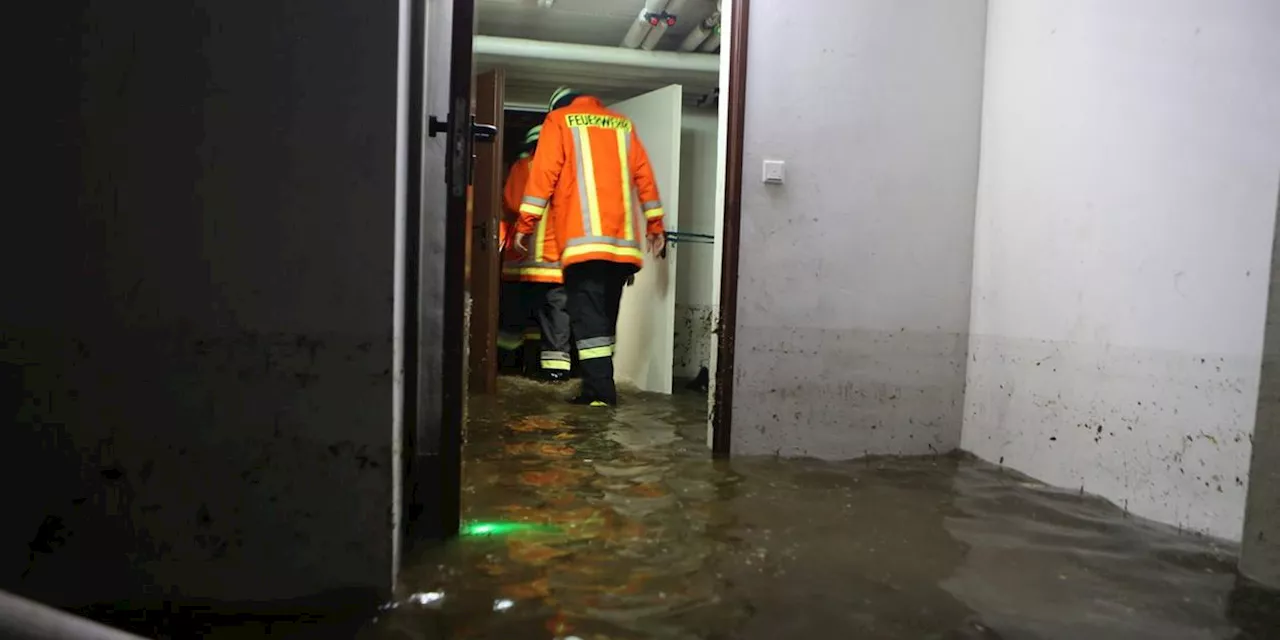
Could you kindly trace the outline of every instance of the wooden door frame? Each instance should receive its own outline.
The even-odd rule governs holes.
[[[499,326],[499,296],[502,263],[497,231],[503,215],[503,188],[506,170],[503,154],[505,137],[505,71],[501,68],[474,75],[473,91],[475,95],[474,108],[478,119],[486,86],[478,80],[491,73],[495,81],[491,105],[496,112],[492,122],[476,121],[481,124],[495,124],[499,129],[493,142],[479,145],[474,149],[475,160],[474,193],[468,226],[468,260],[470,272],[469,285],[472,299],[468,340],[470,350],[467,394],[493,394],[497,388],[498,357],[497,342]],[[474,250],[477,230],[487,236],[481,243],[489,243],[493,248],[487,260],[482,263]],[[480,178],[493,168],[492,184],[482,183]]]
[[[732,9],[730,20],[727,135],[725,153],[724,209],[721,236],[721,270],[720,297],[716,327],[717,343],[717,361],[711,422],[713,455],[718,457],[729,456],[731,448],[733,395],[738,299],[738,277],[740,252],[746,91],[750,0],[730,0]]]

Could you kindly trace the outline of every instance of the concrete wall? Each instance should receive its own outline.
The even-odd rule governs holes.
[[[815,2],[811,1],[752,5],[746,118],[739,311],[736,348],[733,443],[735,453],[774,453],[842,458],[871,453],[919,454],[952,450],[959,445],[969,309],[974,194],[976,187],[986,1],[943,0]],[[788,183],[782,187],[761,184],[762,160],[786,160]]]
[[[718,258],[713,245],[692,243],[677,247],[676,328],[674,362],[676,380],[695,377],[700,368],[709,364],[713,323],[713,264]],[[679,231],[712,235],[715,229],[716,193],[716,175],[719,162],[718,131],[718,118],[715,110],[686,107],[683,114],[681,147]]]
[[[4,234],[0,359],[4,516],[0,587],[65,606],[129,598],[135,605],[160,599],[275,600],[353,588],[377,598],[389,592],[392,573],[392,362],[397,2],[97,2],[51,7],[47,22],[26,25],[40,71],[22,103],[27,175],[9,196],[24,205],[21,234]]]
[[[978,455],[1059,485],[1099,494],[1140,515],[1226,538],[1240,538],[1261,350],[1280,154],[1280,4],[1267,0],[1169,0],[1031,2],[994,0],[990,7],[970,347],[963,446]]]

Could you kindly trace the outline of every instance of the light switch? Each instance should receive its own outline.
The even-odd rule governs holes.
[[[785,181],[785,162],[780,160],[764,160],[763,181],[768,184],[783,184]]]

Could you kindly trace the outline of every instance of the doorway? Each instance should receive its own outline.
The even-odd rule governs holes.
[[[423,127],[409,133],[410,148],[423,148],[416,167],[411,156],[408,174],[423,178],[411,192],[405,248],[403,359],[402,515],[407,523],[431,522],[415,528],[432,539],[459,533],[460,448],[464,439],[466,395],[492,392],[488,380],[499,364],[486,348],[497,311],[489,287],[497,222],[491,185],[477,184],[479,162],[503,154],[484,148],[515,138],[505,119],[509,112],[536,113],[550,92],[520,74],[521,63],[484,67],[495,59],[520,58],[511,47],[532,47],[529,63],[558,76],[553,83],[589,87],[593,79],[566,62],[546,59],[567,54],[546,47],[574,46],[547,42],[513,43],[514,37],[487,34],[485,7],[511,4],[484,0],[455,0],[451,2],[411,3],[423,17],[412,20],[414,50],[410,49],[410,113]],[[681,27],[680,16],[661,14],[637,46],[680,48],[702,28],[706,56],[723,47],[724,59],[715,61],[709,84],[705,67],[691,71],[703,85],[691,91],[689,85],[635,86],[635,77],[667,78],[672,72],[650,66],[593,91],[615,104],[644,95],[678,105],[667,129],[671,136],[672,177],[663,188],[665,201],[677,203],[670,252],[676,256],[666,270],[645,269],[663,295],[662,314],[645,316],[634,331],[649,331],[664,346],[654,354],[637,355],[629,382],[652,391],[671,393],[695,367],[709,371],[706,442],[713,455],[727,455],[730,441],[732,348],[736,306],[737,249],[748,0],[732,0],[716,10],[717,2],[672,4],[704,5],[712,10]],[[682,122],[691,109],[701,110],[699,146],[715,148],[713,167],[697,169],[697,189],[681,189],[684,165],[709,153],[682,155]],[[553,31],[558,9],[581,23],[582,14],[600,15],[600,4],[566,1],[538,3]],[[479,93],[476,72],[504,74],[499,110],[493,92]],[[680,281],[680,256],[709,251],[711,258],[687,259],[712,272]],[[685,201],[695,201],[697,226],[681,228],[678,212]],[[585,58],[597,66],[627,66],[602,48]],[[494,106],[494,123],[479,116],[481,99]],[[651,59],[693,53],[660,50],[643,56]],[[711,13],[718,13],[724,27],[705,28]],[[620,0],[604,3],[628,7],[633,22],[635,2]],[[431,270],[432,253],[443,258],[443,269]],[[494,124],[500,133],[487,139],[483,128]],[[707,145],[711,124],[715,123],[715,145]],[[626,41],[644,26],[627,26]],[[714,175],[714,185],[708,189],[705,176]],[[619,361],[628,362],[622,346]]]

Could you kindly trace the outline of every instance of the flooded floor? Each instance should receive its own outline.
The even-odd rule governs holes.
[[[1038,485],[964,458],[884,459],[839,463],[765,458],[712,461],[705,446],[705,397],[626,397],[618,410],[582,409],[559,402],[569,391],[506,379],[500,398],[472,402],[464,474],[465,537],[413,559],[401,582],[405,594],[361,634],[366,638],[613,639],[999,638],[1138,639],[1280,637],[1275,597],[1237,587],[1232,549],[1128,517],[1108,503]]]

